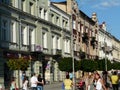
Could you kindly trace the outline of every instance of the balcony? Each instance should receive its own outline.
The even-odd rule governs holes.
[[[82,36],[82,41],[87,44],[89,39],[88,33],[86,33],[84,32]]]
[[[79,57],[80,55],[79,51],[74,51],[74,56]]]
[[[43,49],[40,45],[32,44],[31,46],[31,50],[29,51],[34,52],[42,52],[43,50]]]
[[[82,51],[80,53],[80,57],[81,59],[85,59],[86,57],[86,53]]]
[[[90,42],[92,47],[93,45],[93,49],[95,49],[95,47],[97,44],[97,42],[96,37],[91,37],[91,41]]]
[[[62,50],[60,49],[52,49],[51,51],[52,55],[61,55],[62,54]]]

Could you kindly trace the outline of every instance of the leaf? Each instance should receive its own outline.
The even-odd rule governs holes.
[[[20,59],[11,59],[7,61],[7,63],[8,67],[12,70],[27,70],[28,65],[29,67],[30,61],[22,58],[18,58]]]

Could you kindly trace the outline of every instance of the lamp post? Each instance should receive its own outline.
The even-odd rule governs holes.
[[[104,45],[105,57],[105,69],[107,72],[107,65],[106,52],[107,45],[106,42],[106,32],[103,34],[105,34],[104,41]]]
[[[73,84],[75,83],[75,71],[74,58],[74,45],[73,32],[73,23],[72,14],[71,17],[71,25],[72,23],[71,28],[71,50],[72,62],[73,75]],[[75,90],[75,85],[73,85],[73,86],[73,90]]]

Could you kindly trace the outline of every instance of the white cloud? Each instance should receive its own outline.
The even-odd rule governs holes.
[[[105,1],[106,0],[102,1],[98,4],[94,5],[93,8],[103,9],[111,7],[120,6],[120,0],[107,0]]]

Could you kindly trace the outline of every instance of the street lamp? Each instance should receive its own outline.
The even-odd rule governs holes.
[[[72,56],[71,54],[72,58],[72,63],[73,75],[73,83],[75,83],[75,71],[74,58],[74,44],[73,31],[73,23],[72,14],[71,16],[71,25],[72,23],[71,28],[71,52]],[[75,90],[75,85],[73,85],[73,90]]]
[[[107,45],[105,41],[106,40],[106,36],[105,34],[104,41],[104,45],[105,57],[105,69],[107,72],[107,62],[106,55],[106,51]]]

